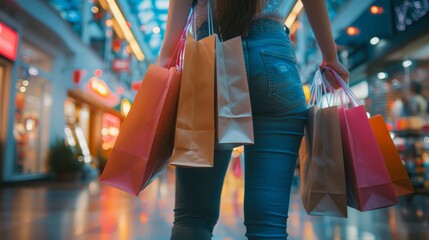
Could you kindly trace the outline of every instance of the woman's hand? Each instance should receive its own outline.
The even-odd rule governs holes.
[[[342,79],[346,84],[348,84],[349,72],[345,67],[343,64],[342,64],[337,60],[333,61],[323,61],[319,67],[321,71],[326,77],[327,81],[336,89],[341,88],[341,84],[337,81]],[[332,73],[328,71],[324,71],[324,67],[329,67],[337,73],[341,78],[341,79],[337,79]]]

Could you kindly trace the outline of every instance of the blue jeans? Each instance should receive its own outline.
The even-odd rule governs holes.
[[[255,144],[245,147],[245,177],[244,222],[248,239],[287,239],[286,224],[288,212],[291,186],[296,162],[306,120],[307,113],[304,95],[297,67],[294,48],[282,24],[269,20],[259,20],[252,23],[247,35],[243,37],[243,48],[247,71],[252,108],[255,140]],[[213,168],[176,168],[176,186],[175,217],[171,240],[202,240],[211,239],[213,229],[219,217],[220,199],[224,177],[228,167],[232,151],[215,151],[215,160]],[[207,34],[203,26],[199,30],[199,34]]]

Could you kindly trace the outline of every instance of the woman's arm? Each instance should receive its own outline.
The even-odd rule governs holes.
[[[192,4],[193,0],[170,0],[166,28],[165,36],[163,42],[158,60],[158,65],[166,67],[170,60],[173,56],[174,51],[179,41],[184,28],[191,9]]]
[[[334,40],[332,33],[331,24],[329,19],[328,12],[325,0],[301,0],[303,4],[306,13],[317,42],[322,53],[323,60],[320,67],[327,66],[332,68],[342,77],[344,81],[348,82],[349,73],[347,69],[339,62],[337,55],[336,48]],[[331,82],[335,86],[339,86],[335,82]]]

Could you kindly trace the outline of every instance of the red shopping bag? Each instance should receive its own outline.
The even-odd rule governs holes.
[[[327,68],[338,81],[341,85],[347,99],[342,100],[342,107],[339,108],[339,115],[341,131],[341,136],[343,143],[343,150],[345,162],[347,190],[347,201],[348,205],[361,211],[365,211],[390,206],[397,203],[397,199],[386,167],[384,163],[383,157],[363,106],[359,102],[351,90],[332,69]]]
[[[129,113],[120,129],[119,134],[100,179],[101,182],[111,185],[136,196],[153,180],[164,166],[168,166],[169,160],[173,147],[175,120],[179,90],[180,72],[177,72],[175,67],[167,69],[154,65],[150,65],[132,106]]]
[[[100,181],[109,185],[113,186],[136,196],[168,167],[174,144],[174,136],[178,102],[181,74],[181,58],[183,54],[184,38],[190,24],[189,19],[180,41],[177,46],[173,56],[177,57],[176,62],[177,67],[173,66],[168,69],[155,65],[150,65],[135,98],[131,108],[125,120],[120,129],[119,134],[100,179]]]

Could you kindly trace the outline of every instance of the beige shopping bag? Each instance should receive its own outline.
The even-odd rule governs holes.
[[[222,42],[216,37],[216,59],[217,113],[216,123],[217,149],[231,149],[238,146],[254,143],[253,126],[252,113],[247,76],[245,66],[241,37],[239,36],[232,39]]]

